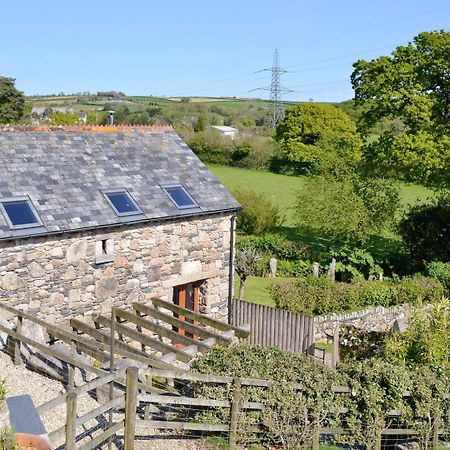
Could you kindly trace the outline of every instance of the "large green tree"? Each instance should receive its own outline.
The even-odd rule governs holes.
[[[297,193],[296,214],[297,225],[301,228],[311,228],[319,230],[332,240],[363,243],[369,236],[391,226],[395,219],[396,212],[399,206],[399,199],[398,190],[392,182],[380,179],[371,179],[352,173],[338,178],[334,176],[316,176],[308,177],[305,181],[305,186]]]
[[[276,130],[275,138],[280,144],[280,157],[293,165],[301,172],[323,172],[325,167],[327,170],[342,161],[346,163],[357,161],[360,157],[360,139],[357,133],[355,124],[345,112],[331,105],[309,103],[295,105],[287,109],[285,117],[280,123]]]
[[[383,56],[371,61],[359,60],[354,65],[354,71],[351,77],[357,105],[365,105],[359,123],[360,129],[365,136],[370,136],[374,126],[382,120],[391,119],[392,126],[387,128],[375,139],[371,136],[364,148],[364,159],[381,173],[389,173],[408,180],[436,186],[447,186],[450,182],[450,33],[443,31],[419,33],[409,45],[397,47],[390,56]]]
[[[7,123],[14,123],[19,121],[23,116],[25,104],[24,94],[15,87],[15,79],[0,76],[0,123],[6,124]]]

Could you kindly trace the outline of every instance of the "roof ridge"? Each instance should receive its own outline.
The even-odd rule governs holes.
[[[107,133],[121,132],[144,131],[155,132],[174,131],[174,128],[170,125],[159,125],[155,126],[145,125],[3,125],[5,126],[0,125],[0,132],[23,132],[21,131],[42,132],[62,131],[71,132],[109,132]]]

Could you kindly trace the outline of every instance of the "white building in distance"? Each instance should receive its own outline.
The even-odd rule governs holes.
[[[234,139],[236,138],[239,131],[237,128],[235,128],[228,126],[211,126],[211,128],[215,130],[222,136],[227,137],[231,137],[229,138]]]

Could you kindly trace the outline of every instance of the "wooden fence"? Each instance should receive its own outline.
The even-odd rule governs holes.
[[[254,388],[267,389],[277,383],[273,381],[249,378],[235,378],[226,376],[188,372],[182,374],[171,371],[156,369],[152,369],[152,376],[160,382],[164,380],[172,386],[180,384],[187,387],[191,382],[206,384],[228,386],[231,392],[227,400],[220,400],[212,398],[197,398],[185,393],[177,392],[168,395],[148,394],[142,394],[138,396],[139,403],[144,411],[143,418],[136,418],[136,429],[149,428],[167,430],[177,430],[177,433],[190,431],[201,432],[206,436],[212,433],[220,433],[227,436],[231,450],[239,448],[239,437],[243,430],[239,428],[245,422],[244,417],[249,411],[262,411],[265,407],[263,402],[243,400],[245,389]],[[420,434],[416,429],[396,427],[391,420],[401,418],[401,412],[397,410],[385,411],[386,428],[382,429],[378,435],[374,446],[375,450],[381,450],[382,444],[392,438],[397,442],[399,438],[412,440]],[[351,434],[351,430],[341,427],[328,427],[316,426],[312,420],[310,433],[312,450],[319,450],[321,438],[329,438]],[[429,448],[438,450],[439,446],[439,436],[445,437],[448,433],[441,429],[439,418],[430,417]],[[205,417],[200,422],[194,412],[196,408],[200,413],[207,410],[213,411],[223,407],[228,411],[222,423],[204,421]],[[175,414],[173,418],[152,418],[152,413],[146,412],[149,404],[161,407],[170,406],[182,414]],[[245,433],[264,433],[265,428],[261,422],[251,425],[243,425]],[[351,389],[346,386],[333,386],[332,391],[338,395],[351,395]],[[303,388],[302,383],[297,383],[292,386],[300,393]],[[349,412],[347,408],[343,407],[338,411],[341,416]],[[403,397],[409,397],[414,394],[406,391]],[[254,390],[252,396],[256,396]]]
[[[175,430],[179,438],[179,432],[186,432],[191,437],[198,436],[199,431],[204,436],[213,433],[221,433],[229,439],[231,450],[237,449],[241,432],[240,425],[244,416],[250,411],[264,410],[265,406],[263,402],[257,402],[257,396],[252,395],[252,401],[246,401],[246,391],[249,387],[266,389],[273,385],[274,381],[229,377],[225,376],[193,373],[188,371],[157,369],[149,367],[145,372],[145,381],[138,382],[138,372],[136,368],[126,367],[126,378],[123,369],[115,369],[112,363],[109,371],[92,367],[8,328],[0,326],[0,330],[8,334],[15,342],[24,343],[74,366],[98,375],[97,379],[77,387],[70,387],[68,392],[38,407],[38,412],[43,415],[59,405],[66,404],[66,412],[64,424],[57,429],[48,431],[51,441],[59,441],[63,438],[66,450],[91,450],[107,440],[115,437],[123,430],[125,450],[134,450],[135,429],[143,435],[156,429],[167,430]],[[78,397],[110,382],[108,398],[92,410],[81,415],[77,414],[77,401]],[[197,397],[192,396],[191,382],[226,386],[231,395],[225,399]],[[405,436],[413,438],[419,434],[417,430],[394,428],[390,420],[386,420],[386,428],[380,431],[375,448],[381,449],[381,442],[389,437]],[[313,450],[318,450],[320,437],[349,434],[350,429],[315,427],[311,432],[311,445]],[[93,419],[104,415],[109,415],[108,426],[101,429],[86,442],[86,433],[84,429],[80,434],[77,430]],[[440,421],[438,417],[430,421],[430,439],[433,448],[438,448],[439,437],[445,435],[446,431],[439,428]],[[219,423],[213,420],[206,422],[200,421],[198,413],[224,407],[223,421]],[[332,390],[340,395],[348,395],[352,392],[347,386],[335,386]],[[249,430],[255,433],[264,432],[266,428],[260,423],[254,423]],[[402,417],[399,410],[386,411],[386,419]],[[21,348],[13,344],[11,351],[13,358]],[[295,389],[301,392],[302,384],[294,384]],[[344,415],[349,411],[342,406],[340,414]],[[124,410],[125,414],[121,415],[118,410]],[[167,413],[169,405],[172,413]],[[415,395],[408,392],[405,396]],[[112,417],[114,411],[118,417]],[[111,388],[114,382],[116,389]],[[203,416],[204,421],[209,416]]]
[[[251,345],[267,347],[276,347],[282,350],[303,353],[307,352],[313,355],[315,338],[314,318],[285,310],[273,308],[258,304],[251,303],[243,300],[233,299],[230,314],[230,323],[235,326],[239,326],[250,325],[250,334],[246,341]]]
[[[115,382],[119,382],[125,370],[121,370],[107,376],[98,378],[88,383],[67,392],[37,407],[39,414],[44,415],[60,405],[66,404],[65,424],[50,432],[48,436],[52,443],[63,440],[66,450],[91,450],[97,448],[106,441],[110,440],[119,432],[123,430],[125,450],[132,450],[134,445],[137,399],[137,390],[138,368],[128,367],[126,371],[125,394],[121,393],[101,404],[96,408],[80,416],[77,412],[78,397],[93,391],[107,384],[111,384],[111,394],[113,393],[112,386]],[[102,431],[86,442],[77,445],[78,441],[88,436],[86,424],[94,419],[109,414],[108,426],[104,427]],[[117,408],[125,410],[124,418],[113,422],[112,413]],[[76,430],[82,427],[84,432],[80,434]],[[95,432],[95,426],[92,431]]]

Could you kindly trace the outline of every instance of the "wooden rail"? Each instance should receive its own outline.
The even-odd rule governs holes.
[[[129,367],[125,369],[126,375],[126,393],[117,396],[79,417],[77,411],[78,397],[81,395],[112,382],[119,382],[124,374],[124,370],[99,378],[79,387],[41,405],[36,409],[42,414],[65,402],[66,406],[66,417],[65,424],[48,434],[50,441],[55,442],[64,439],[66,450],[77,450],[77,441],[84,437],[76,433],[79,427],[89,428],[86,424],[97,417],[102,416],[116,408],[125,408],[124,419],[110,425],[89,441],[83,444],[78,450],[93,450],[123,429],[124,431],[124,450],[134,450],[134,439],[137,403],[138,368]]]
[[[175,317],[157,310],[156,308],[150,305],[145,305],[141,303],[134,303],[133,307],[138,314],[146,315],[158,320],[160,320],[193,335],[206,339],[212,339],[219,344],[224,345],[229,345],[232,340],[231,338],[218,333],[212,332],[203,327],[198,326],[186,321],[181,320]]]
[[[236,326],[232,324],[228,324],[199,313],[182,308],[170,302],[155,298],[150,299],[154,305],[171,311],[174,313],[215,329],[222,331],[234,331],[235,335],[240,338],[245,338],[249,335],[250,331],[244,326]]]

